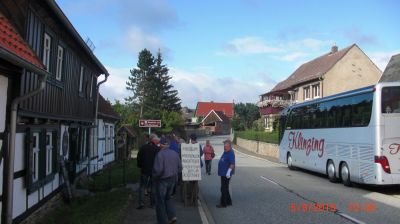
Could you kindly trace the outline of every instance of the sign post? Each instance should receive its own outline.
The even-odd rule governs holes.
[[[149,132],[149,136],[151,133],[151,129],[152,127],[156,127],[160,128],[161,126],[161,120],[139,120],[139,127],[148,127],[149,129],[148,128]]]

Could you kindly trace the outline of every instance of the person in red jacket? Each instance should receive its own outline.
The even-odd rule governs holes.
[[[215,154],[213,147],[211,145],[209,139],[208,141],[207,139],[206,144],[203,148],[204,159],[205,161],[206,168],[206,172],[209,176],[211,173],[211,169],[212,159],[214,158]]]

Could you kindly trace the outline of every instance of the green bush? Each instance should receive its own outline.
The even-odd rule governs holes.
[[[251,140],[259,141],[269,143],[278,144],[278,132],[270,132],[258,131],[254,131],[248,130],[250,131],[239,131],[235,132],[234,140],[235,138],[235,141],[237,137],[244,139]]]

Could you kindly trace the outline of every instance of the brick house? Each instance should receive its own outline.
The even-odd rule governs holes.
[[[230,121],[234,115],[234,103],[221,103],[210,101],[212,102],[198,102],[196,108],[195,112],[195,116],[199,122],[201,120],[201,129],[205,129],[207,133],[219,135],[220,134],[230,134],[231,126]]]
[[[368,86],[377,83],[381,76],[382,72],[356,44],[339,50],[337,46],[333,46],[330,52],[303,64],[299,67],[285,80],[279,83],[270,91],[264,94],[260,95],[260,100],[257,104],[260,109],[261,116],[264,118],[264,126],[266,131],[273,131],[273,121],[278,117],[281,110],[291,104],[328,96],[342,92]]]

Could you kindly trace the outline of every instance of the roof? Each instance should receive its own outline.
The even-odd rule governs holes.
[[[378,81],[381,82],[389,82],[400,81],[400,54],[398,54],[393,56],[392,56],[382,75],[380,80]]]
[[[136,136],[136,132],[133,127],[134,126],[127,124],[123,124],[125,125],[122,125],[120,129],[117,131],[120,132],[121,130],[125,130],[128,134],[130,137],[134,137]]]
[[[220,111],[224,113],[228,118],[232,118],[234,115],[234,103],[226,103],[208,102],[198,102],[197,105],[195,113],[196,118],[197,117],[205,117],[211,110]]]
[[[211,114],[215,114],[218,119],[222,122],[226,122],[229,121],[229,118],[226,116],[225,115],[222,111],[219,111],[211,110],[204,118],[202,121],[202,124]]]
[[[347,54],[350,49],[358,45],[353,44],[350,46],[342,49],[334,53],[330,52],[303,64],[299,67],[285,80],[277,84],[269,93],[287,89],[293,87],[291,86],[297,85],[302,83],[320,78],[325,74],[339,61]]]
[[[39,58],[19,34],[14,27],[6,17],[0,12],[0,47],[12,54],[25,61],[39,68],[40,69],[44,69],[45,67]]]
[[[98,114],[103,117],[108,118],[110,118],[116,120],[120,120],[121,118],[119,114],[114,110],[109,102],[105,100],[103,96],[99,94],[98,105]]]

